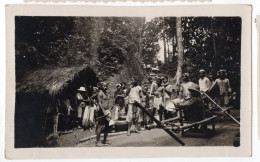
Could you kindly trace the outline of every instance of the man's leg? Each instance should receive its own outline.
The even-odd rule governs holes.
[[[137,110],[137,116],[136,129],[135,129],[138,134],[141,129],[141,124],[143,121],[143,113],[141,109],[139,107]]]
[[[103,144],[107,145],[105,144],[107,144],[106,140],[107,142],[107,138],[109,131],[109,123],[110,122],[106,121],[104,129],[104,135]]]
[[[99,143],[101,133],[103,126],[101,125],[97,122],[96,127],[96,145],[100,144]]]
[[[128,136],[132,133],[130,132],[131,130],[132,123],[133,113],[133,103],[129,103],[128,105],[128,109],[126,121],[128,122],[128,130],[127,134]]]
[[[163,111],[163,107],[161,106],[159,106],[159,111],[158,109],[159,116],[159,120],[162,121]]]
[[[77,113],[77,125],[79,129],[82,121],[82,111],[83,113],[82,107],[78,106]]]

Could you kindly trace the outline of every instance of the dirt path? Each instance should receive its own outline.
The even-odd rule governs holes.
[[[111,145],[108,146],[115,147],[127,147],[150,146],[181,146],[165,132],[161,129],[157,128],[156,129],[141,131],[141,133],[133,133],[129,136],[125,135],[127,134],[110,137],[108,138]],[[234,137],[239,131],[239,127],[238,127],[232,122],[220,122],[222,123],[217,123],[216,128],[216,134],[213,136],[209,138],[187,137],[181,137],[181,133],[176,135],[183,140],[187,147],[188,146],[233,146]],[[95,143],[94,145],[95,140],[93,139],[94,140],[84,142],[77,145],[77,147],[95,147]]]

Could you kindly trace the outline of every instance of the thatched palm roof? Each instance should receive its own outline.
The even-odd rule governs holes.
[[[90,69],[87,65],[83,65],[85,66],[69,67],[51,68],[47,68],[39,69],[34,71],[30,71],[25,74],[23,78],[16,82],[16,92],[19,93],[37,93],[41,94],[46,92],[50,94],[48,95],[54,96],[60,93],[69,83],[69,82],[73,81],[76,76],[78,76],[81,71],[85,70]]]

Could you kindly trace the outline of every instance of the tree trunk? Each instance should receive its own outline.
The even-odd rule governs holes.
[[[166,37],[165,28],[165,21],[163,18],[163,34],[162,32],[163,36],[164,52],[164,64],[167,64],[167,60],[166,51],[166,40],[165,35]]]
[[[213,58],[213,69],[217,68],[216,67],[216,63],[217,55],[216,46],[214,32],[213,22],[213,18],[209,19],[211,20],[211,32],[212,34],[213,48],[214,53]]]
[[[165,33],[163,33],[163,37],[164,51],[164,64],[167,64],[166,57],[166,44]]]
[[[182,33],[181,21],[181,17],[177,17],[176,20],[176,35],[177,45],[177,49],[178,55],[177,53],[178,64],[176,74],[175,76],[176,80],[176,84],[178,85],[180,84],[180,80],[182,76],[183,60],[184,58],[183,57],[184,47],[183,49]]]
[[[168,61],[170,52],[169,45],[169,37],[167,40],[167,52],[166,56],[167,60],[166,58],[167,64],[169,61],[169,59]]]
[[[145,18],[142,19],[142,24],[140,28],[139,35],[139,51],[138,49],[139,53],[139,56],[142,57],[143,45],[143,36],[142,38],[144,28],[145,20]]]

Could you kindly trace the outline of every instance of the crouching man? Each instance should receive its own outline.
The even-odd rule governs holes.
[[[177,104],[177,107],[182,108],[183,108],[184,112],[184,116],[185,120],[192,122],[196,122],[204,119],[204,111],[203,102],[200,95],[201,95],[198,84],[192,83],[188,89],[190,93],[190,98],[184,101]]]

